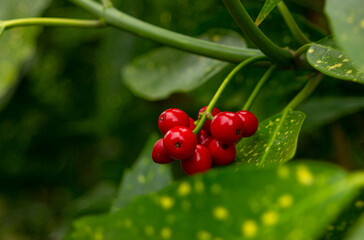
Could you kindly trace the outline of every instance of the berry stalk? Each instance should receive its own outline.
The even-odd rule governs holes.
[[[232,78],[239,70],[248,65],[258,61],[265,60],[268,58],[264,56],[259,56],[257,57],[253,57],[246,60],[242,62],[233,69],[224,80],[220,86],[211,100],[205,112],[202,116],[198,123],[193,131],[196,134],[200,131],[203,125],[207,119],[207,115],[211,115],[211,113],[218,100],[225,88],[228,84]]]

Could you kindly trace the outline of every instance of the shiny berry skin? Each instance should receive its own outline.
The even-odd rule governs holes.
[[[238,140],[242,137],[243,131],[243,123],[240,118],[235,113],[231,112],[221,112],[214,117],[211,123],[211,133],[214,138],[221,142],[226,144],[230,144]]]
[[[210,143],[214,138],[212,136],[208,135],[206,131],[202,130],[201,130],[197,136],[197,143],[208,148],[208,147]]]
[[[191,158],[181,161],[181,164],[182,168],[186,174],[191,175],[198,173],[204,172],[208,170],[212,167],[212,160],[209,152],[207,148],[203,146],[198,144]]]
[[[226,165],[230,164],[234,161],[236,154],[236,150],[234,144],[224,144],[214,139],[210,144],[208,149],[211,155],[212,161],[215,165]]]
[[[208,134],[212,133],[210,131],[211,120],[209,119],[207,119],[202,127],[203,131],[204,129]],[[212,117],[216,116],[219,112],[220,114],[220,110],[216,108],[213,108],[213,109],[211,113]],[[201,114],[206,111],[207,107],[206,105],[205,107],[204,107],[200,109],[198,119],[202,118],[201,117]]]
[[[189,118],[190,123],[189,127],[192,131],[193,130],[196,128],[195,122],[194,124],[195,120],[191,118]]]
[[[163,141],[164,147],[167,153],[171,158],[179,160],[184,160],[190,158],[193,154],[197,144],[197,140],[195,135],[192,130],[186,127],[179,126],[171,129],[167,132],[163,139]]]
[[[190,126],[190,122],[189,117],[185,112],[179,109],[173,108],[164,111],[159,117],[158,122],[158,126],[162,134],[166,134],[168,131],[174,127],[179,126],[189,127]]]
[[[258,128],[258,120],[254,114],[249,111],[243,110],[245,111],[239,111],[235,114],[239,116],[242,121],[244,126],[243,137],[249,137],[253,135],[254,135]]]
[[[170,158],[164,148],[163,143],[163,138],[160,138],[155,144],[152,151],[152,158],[154,162],[161,164],[166,164],[171,162],[174,161],[171,157]]]

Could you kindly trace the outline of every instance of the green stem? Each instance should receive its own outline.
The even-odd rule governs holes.
[[[279,4],[278,2],[278,8],[288,27],[295,38],[300,44],[306,44],[311,42],[307,37],[302,31],[299,27],[291,14],[289,10],[283,1],[282,0]]]
[[[242,110],[249,110],[251,106],[255,100],[257,96],[261,90],[264,84],[272,75],[275,71],[277,67],[277,65],[272,65],[265,73],[259,81],[258,83],[249,97],[244,106]]]
[[[222,93],[234,75],[242,68],[246,66],[255,62],[267,59],[265,56],[259,56],[257,57],[253,57],[246,60],[242,62],[233,69],[224,80],[214,95],[206,109],[205,113],[204,115],[203,113],[201,118],[198,122],[196,127],[193,131],[196,135],[201,129],[203,125],[207,119],[207,115],[211,115],[211,113]]]
[[[78,27],[82,27],[86,28],[93,27],[100,27],[104,26],[101,21],[95,20],[82,20],[74,19],[54,18],[20,18],[22,19],[17,19],[1,21],[0,24],[6,29],[17,27],[26,26],[39,26],[37,25],[46,26],[57,26]]]
[[[315,77],[311,78],[305,86],[295,97],[285,108],[286,109],[294,109],[301,103],[309,96],[311,95],[311,94],[316,88],[322,79],[323,79],[324,75],[320,73],[318,73]]]
[[[213,58],[231,62],[241,62],[251,57],[259,56],[263,56],[262,52],[256,49],[251,49],[228,46],[204,40],[191,37],[158,27],[130,16],[112,7],[104,10],[103,6],[91,0],[71,0],[76,4],[80,6],[98,17],[104,16],[105,23],[124,30],[142,37],[150,39],[159,43],[185,51]]]
[[[256,26],[246,10],[240,1],[241,0],[223,0],[225,5],[236,22],[244,33],[264,54],[274,62],[284,67],[288,67],[290,65],[292,56],[289,51],[280,47],[274,43]]]
[[[101,0],[102,4],[103,4],[104,8],[108,8],[113,7],[113,3],[109,0]]]

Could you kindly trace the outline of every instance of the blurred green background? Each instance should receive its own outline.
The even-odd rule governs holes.
[[[15,77],[19,84],[10,101],[0,113],[0,239],[8,240],[27,239],[61,239],[69,230],[71,221],[80,216],[108,211],[124,170],[132,165],[150,134],[157,131],[157,118],[166,108],[175,107],[183,109],[191,116],[195,116],[200,108],[206,105],[226,73],[226,70],[188,94],[177,93],[164,100],[152,102],[136,97],[126,88],[121,79],[121,68],[135,58],[161,45],[112,28],[96,29],[46,28],[36,31],[34,53],[20,64]],[[364,113],[360,110],[364,107],[363,86],[326,78],[315,93],[311,101],[300,107],[308,116],[299,142],[297,158],[325,159],[336,162],[348,169],[364,168]],[[212,28],[225,28],[239,31],[220,0],[137,0],[131,1],[113,0],[114,5],[126,13],[151,23],[188,35],[197,36]],[[281,110],[305,82],[305,72],[281,71],[270,81],[257,100],[253,110],[261,120]],[[314,40],[319,40],[328,29],[326,20],[322,15],[322,1],[288,1],[288,5]],[[264,69],[252,66],[244,75],[238,75],[218,104],[219,109],[232,111],[240,109]],[[267,35],[282,46],[298,47],[275,9],[272,14],[261,26]],[[93,18],[70,1],[49,1],[40,16],[55,17]],[[246,1],[249,12],[256,17],[264,1]],[[7,1],[0,1],[0,9],[5,6]]]

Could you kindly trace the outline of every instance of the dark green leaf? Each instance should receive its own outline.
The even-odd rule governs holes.
[[[137,196],[144,195],[153,192],[158,191],[172,182],[172,178],[170,170],[167,165],[160,165],[153,162],[151,158],[152,149],[155,143],[159,138],[155,135],[150,137],[132,169],[131,169],[125,173],[119,188],[117,196],[113,205],[111,211],[114,212],[122,208],[126,205],[133,199]]]
[[[11,29],[4,32],[0,40],[0,108],[7,102],[17,84],[19,71],[24,62],[34,55],[36,40],[40,29],[20,28],[18,29]],[[48,0],[2,0],[0,3],[0,20],[10,19],[24,17],[33,17],[40,14],[48,4]]]
[[[263,7],[260,12],[255,22],[256,25],[260,25],[260,24],[269,14],[276,6],[281,0],[266,0]]]
[[[298,111],[294,111],[290,109],[285,109],[284,111],[276,115],[270,117],[266,119],[259,124],[259,128],[256,134],[248,138],[244,138],[236,145],[237,153],[236,160],[244,164],[249,164],[263,167],[269,165],[276,165],[281,164],[293,158],[296,151],[297,141],[302,124],[305,118],[305,113]]]
[[[323,229],[354,196],[359,184],[341,169],[328,164],[310,162],[304,163],[295,162],[278,168],[268,168],[262,169],[251,167],[238,169],[234,166],[213,170],[204,175],[200,175],[174,184],[157,193],[135,199],[132,203],[117,212],[107,215],[95,217],[90,217],[79,220],[74,224],[75,230],[71,236],[75,239],[149,239],[174,239],[178,240],[187,239],[268,239],[275,240],[296,239],[314,239]]]
[[[307,114],[307,117],[302,127],[302,132],[308,132],[323,125],[327,124],[337,119],[342,117],[356,112],[363,108],[364,108],[364,97],[330,97],[326,98],[318,98],[310,100],[301,105],[299,109]]]
[[[143,98],[150,100],[158,100],[168,98],[172,93],[179,92],[187,92],[192,90],[203,84],[210,78],[221,71],[228,66],[228,63],[187,53],[166,47],[162,47],[138,58],[124,68],[122,72],[124,82],[133,93]],[[202,38],[229,45],[244,47],[246,42],[238,35],[234,32],[226,30],[213,30],[202,36]]]
[[[364,9],[362,0],[348,0],[344,1],[340,0],[327,0],[325,10],[331,24],[331,27],[336,38],[337,42],[353,61],[355,66],[364,73],[364,55],[362,50],[363,46],[364,38]]]
[[[326,39],[317,43],[313,43],[310,47],[307,53],[307,59],[310,65],[317,70],[329,76],[340,79],[345,80],[356,81],[354,82],[364,83],[364,74],[356,69],[351,60],[348,58],[344,52],[335,47],[332,40]]]

